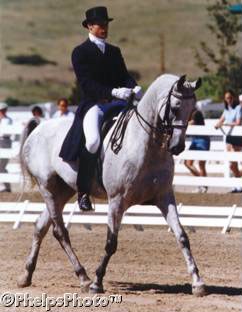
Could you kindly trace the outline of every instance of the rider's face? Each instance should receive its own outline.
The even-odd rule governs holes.
[[[88,28],[90,33],[97,37],[102,39],[106,39],[108,35],[108,22],[99,22],[101,23],[96,24],[98,23],[92,24],[88,24]]]

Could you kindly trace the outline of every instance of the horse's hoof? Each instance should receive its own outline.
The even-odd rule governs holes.
[[[89,293],[93,294],[104,293],[104,291],[103,286],[98,286],[96,283],[92,283],[89,288]]]
[[[80,286],[81,288],[81,292],[89,293],[87,292],[89,292],[89,288],[92,282],[90,279],[88,279],[86,280],[81,282]]]
[[[207,293],[206,288],[204,284],[200,284],[202,285],[193,286],[192,289],[193,296],[194,295],[198,297],[202,297],[206,295],[207,295]]]
[[[27,287],[31,285],[31,279],[27,277],[25,276],[27,275],[22,275],[24,276],[20,276],[17,281],[17,285],[20,289],[21,288]]]

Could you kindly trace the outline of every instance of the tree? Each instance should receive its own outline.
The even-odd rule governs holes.
[[[205,79],[205,87],[207,94],[216,98],[222,98],[224,91],[229,88],[238,93],[242,93],[242,61],[241,56],[237,55],[236,50],[239,34],[242,30],[241,18],[240,20],[237,15],[233,15],[229,10],[231,2],[227,0],[217,0],[215,4],[208,5],[207,10],[211,21],[207,26],[210,31],[215,38],[216,48],[211,48],[207,42],[200,42],[200,51],[196,50],[195,55],[197,60],[197,64],[206,74]]]

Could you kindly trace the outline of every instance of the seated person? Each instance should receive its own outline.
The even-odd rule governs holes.
[[[137,99],[140,99],[142,95],[141,88],[137,86],[136,81],[130,76],[128,72],[119,48],[106,42],[108,32],[109,24],[113,19],[108,17],[108,13],[106,7],[95,7],[86,11],[86,19],[81,23],[89,32],[88,39],[74,49],[72,55],[72,63],[76,76],[84,95],[84,97],[78,107],[73,124],[64,141],[60,154],[64,161],[75,161],[80,158],[80,166],[77,180],[78,194],[78,201],[80,209],[84,210],[88,210],[92,209],[91,203],[89,197],[90,186],[83,184],[81,177],[87,175],[92,176],[93,170],[97,152],[100,144],[100,127],[104,119],[104,115],[107,111],[115,106],[119,106],[121,109],[126,106],[133,89]]]

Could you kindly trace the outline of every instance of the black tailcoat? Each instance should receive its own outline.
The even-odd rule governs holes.
[[[78,106],[73,123],[65,139],[60,152],[60,156],[66,161],[74,161],[81,155],[81,148],[85,141],[82,124],[85,113],[94,105],[98,103],[109,102],[112,100],[111,92],[113,88],[125,87],[134,88],[137,84],[133,78],[129,75],[119,48],[106,43],[105,49],[105,53],[102,53],[96,44],[87,39],[85,42],[75,48],[72,53],[72,63],[77,79],[84,94],[84,98]]]

